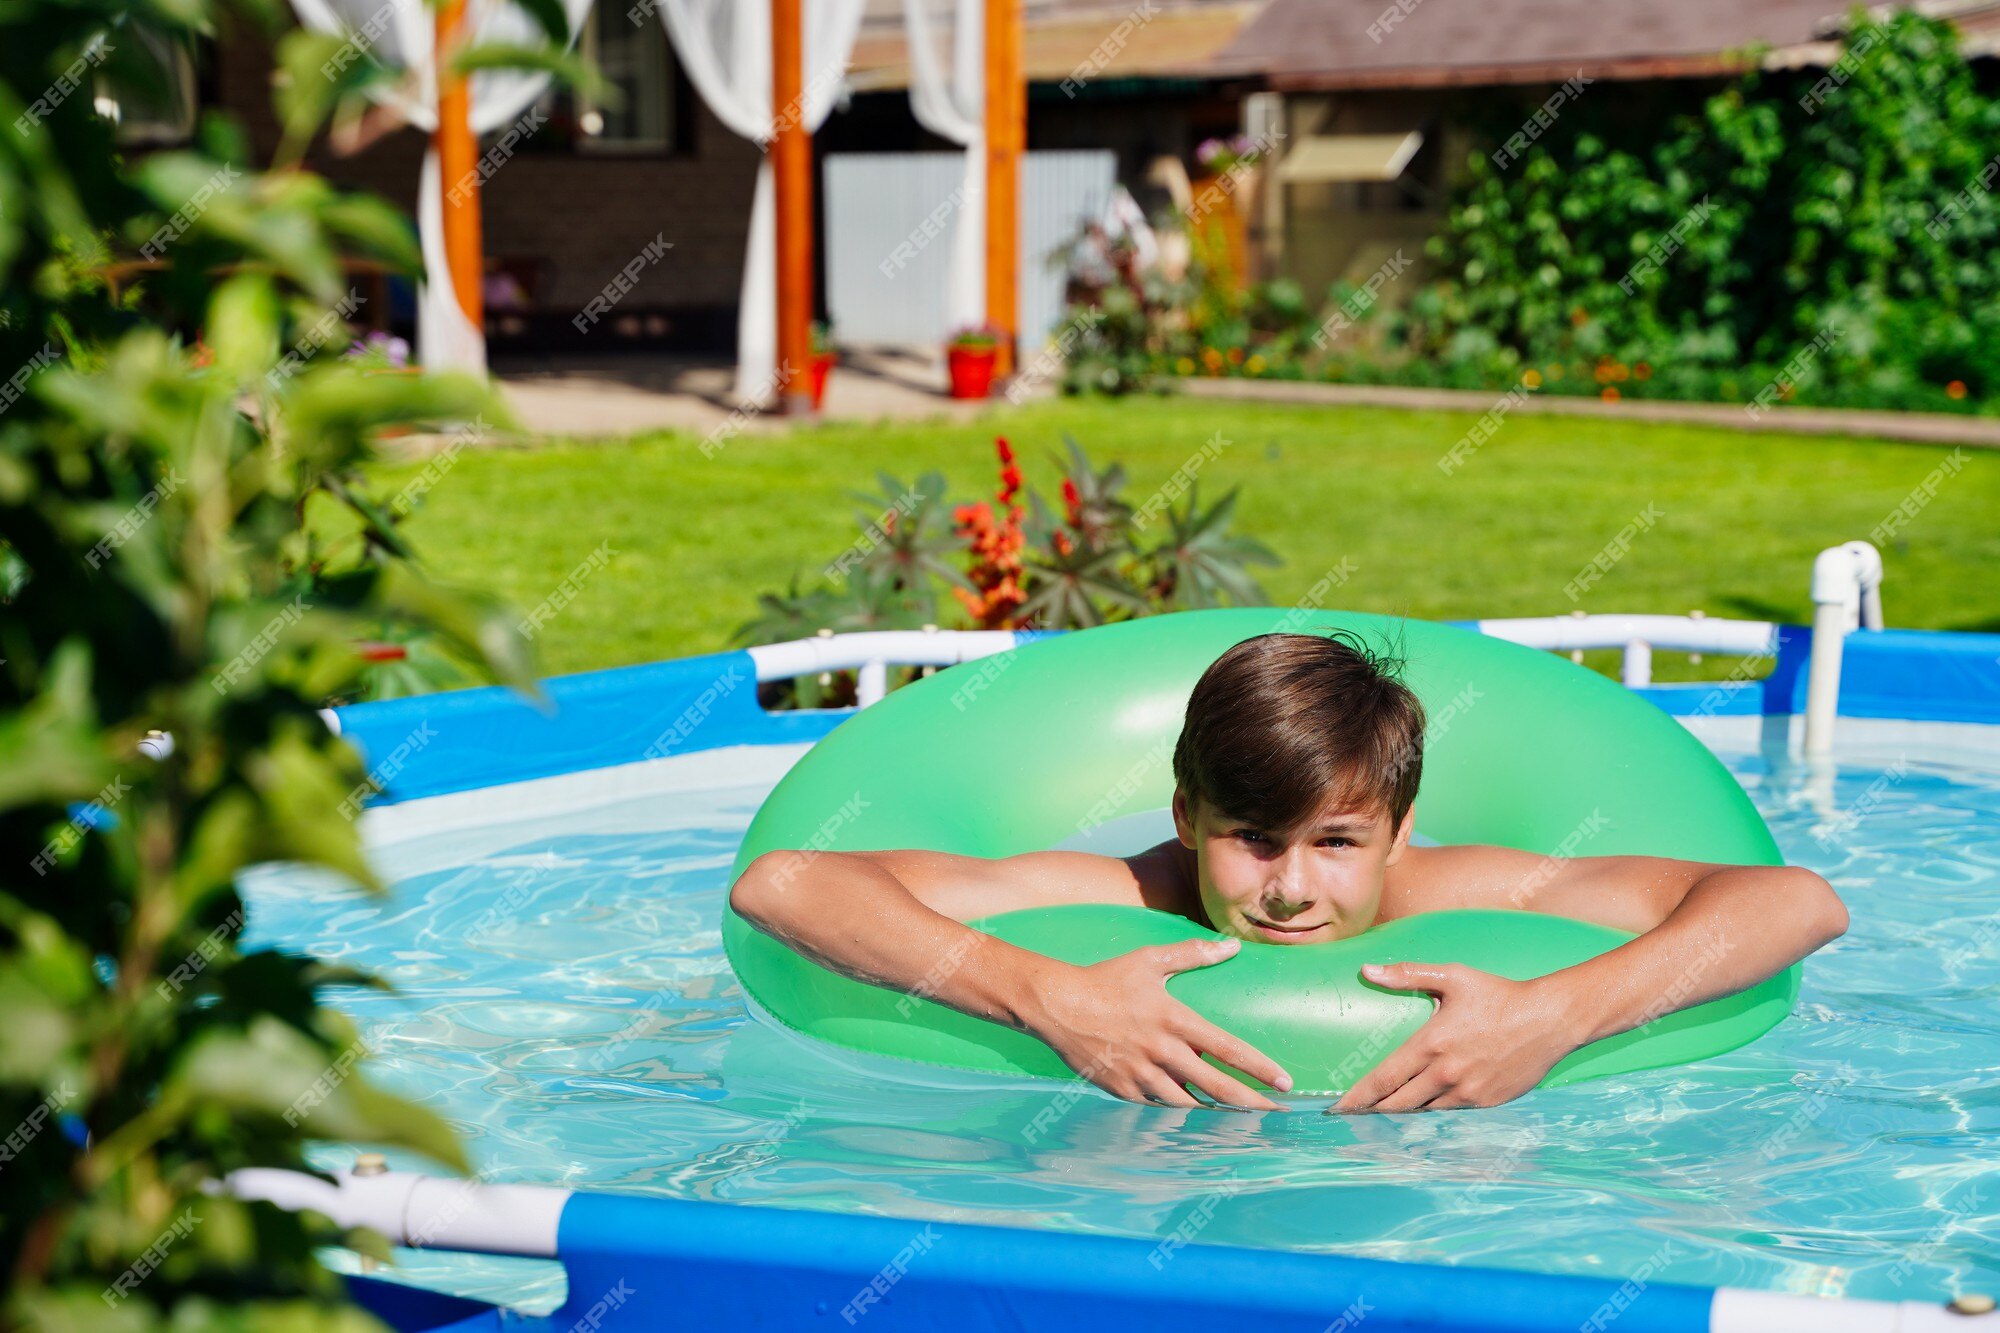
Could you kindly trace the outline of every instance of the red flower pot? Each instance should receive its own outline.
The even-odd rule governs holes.
[[[815,412],[819,411],[823,402],[829,373],[837,358],[834,353],[824,353],[813,356],[809,368],[809,388],[812,407]]]
[[[954,399],[981,400],[990,396],[998,348],[991,345],[950,345],[948,349],[948,366],[950,381],[950,396]]]

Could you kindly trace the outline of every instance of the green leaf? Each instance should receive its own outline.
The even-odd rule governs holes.
[[[197,1038],[177,1063],[165,1083],[163,1095],[171,1106],[188,1109],[210,1103],[234,1113],[297,1128],[309,1137],[407,1147],[462,1172],[470,1169],[452,1129],[432,1112],[372,1086],[358,1070],[366,1054],[357,1044],[329,1051],[288,1025],[263,1017],[241,1032],[212,1031]]]

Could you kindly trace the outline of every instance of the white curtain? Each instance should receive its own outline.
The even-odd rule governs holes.
[[[398,111],[409,123],[428,134],[437,128],[437,90],[434,10],[423,0],[291,0],[303,26],[356,41],[387,68],[405,72],[402,81],[370,89],[372,98]],[[427,149],[422,165],[417,216],[426,277],[418,292],[419,353],[426,368],[485,372],[484,336],[466,319],[452,289],[443,240],[443,184],[434,145]],[[472,75],[470,122],[475,137],[498,130],[513,122],[539,97],[549,82],[548,74],[526,70],[481,70]],[[504,0],[467,0],[466,19],[474,45],[534,46],[547,39],[529,13]],[[573,39],[588,15],[593,0],[562,0]],[[386,25],[376,16],[388,13]]]
[[[769,0],[663,0],[661,10],[680,63],[709,108],[732,132],[763,145],[774,135],[775,111],[771,103],[771,37]],[[739,327],[736,396],[741,402],[762,404],[774,396],[776,367],[776,232],[772,174],[767,159],[757,177],[738,309]],[[817,132],[838,100],[866,0],[805,0],[801,105],[791,111],[808,133]]]
[[[944,24],[952,58],[948,71],[941,63],[929,0],[904,0],[911,75],[910,98],[913,115],[924,128],[964,148],[963,174],[959,190],[946,297],[947,324],[954,329],[985,323],[985,185],[983,0],[951,0],[955,14]]]

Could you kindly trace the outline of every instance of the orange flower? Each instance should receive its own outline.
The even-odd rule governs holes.
[[[1649,363],[1644,361],[1638,361],[1632,368],[1633,377],[1638,380],[1643,381],[1650,379],[1653,370]]]
[[[1543,382],[1543,378],[1540,372],[1533,368],[1529,368],[1522,377],[1522,381],[1525,386],[1532,389],[1540,387]]]
[[[1621,391],[1614,386],[1607,386],[1601,390],[1601,397],[1604,401],[1614,403],[1620,401],[1622,397]]]
[[[980,628],[1014,628],[1014,613],[1027,598],[1020,584],[1021,552],[1026,540],[1021,528],[1022,508],[1012,502],[1021,487],[1021,473],[1014,463],[1014,453],[1004,437],[996,437],[996,451],[1001,461],[1001,485],[996,497],[1007,507],[1002,520],[985,501],[954,508],[955,531],[966,541],[971,558],[967,574],[977,592],[955,587],[952,591]]]
[[[1952,380],[1945,387],[1945,391],[1948,397],[1954,400],[1962,400],[1967,396],[1968,390],[1966,384],[1960,380]]]

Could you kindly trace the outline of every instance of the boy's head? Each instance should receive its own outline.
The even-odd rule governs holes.
[[[1212,663],[1194,687],[1174,756],[1176,826],[1182,844],[1196,852],[1201,902],[1212,926],[1223,933],[1272,944],[1322,942],[1359,934],[1375,921],[1386,871],[1407,845],[1421,772],[1425,717],[1419,699],[1394,676],[1394,665],[1346,633],[1326,635],[1270,633],[1237,644]]]

